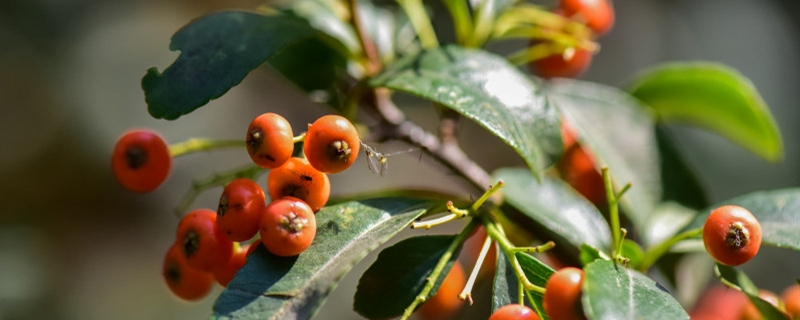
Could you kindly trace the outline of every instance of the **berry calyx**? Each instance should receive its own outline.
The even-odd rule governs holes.
[[[584,275],[583,270],[572,267],[568,267],[559,270],[549,278],[545,288],[545,292],[543,300],[544,309],[549,318],[553,320],[573,320],[586,319],[581,302],[582,286]]]
[[[752,259],[757,253],[761,245],[762,235],[760,224],[750,211],[742,207],[730,205],[726,205],[712,211],[706,221],[703,228],[703,239],[706,250],[717,262],[730,266],[738,266]]]
[[[217,226],[231,241],[245,241],[251,239],[258,231],[258,225],[266,203],[264,192],[258,184],[251,180],[244,178],[238,178],[229,183],[225,188],[220,198],[217,211]]]
[[[116,143],[112,156],[112,170],[118,182],[125,188],[133,192],[144,193],[153,191],[166,180],[170,172],[172,159],[167,145],[162,137],[158,133],[148,130],[140,129],[126,132]]]
[[[508,304],[498,309],[490,316],[489,320],[538,320],[540,319],[533,310],[526,306],[519,304]]]
[[[560,7],[563,11],[564,15],[575,18],[579,20],[583,20],[589,28],[593,30],[596,35],[600,36],[605,34],[612,29],[615,20],[613,8],[608,0],[560,0]]]
[[[298,255],[306,250],[312,243],[316,233],[316,219],[314,213],[309,206],[302,200],[290,197],[286,197],[269,204],[265,209],[260,224],[261,243],[274,255],[286,257]]]
[[[316,120],[313,124],[309,125],[304,142],[304,152],[310,164],[319,171],[326,173],[337,173],[343,171],[351,166],[355,161],[358,155],[360,148],[360,141],[358,133],[356,129],[350,121],[343,117],[336,115],[326,115]]]
[[[285,164],[269,172],[267,182],[267,188],[270,196],[273,200],[285,197],[292,197],[300,199],[306,202],[312,209],[315,212],[319,211],[328,201],[330,194],[330,181],[326,174],[319,171],[310,165],[306,159],[292,157]]]
[[[211,272],[229,260],[233,252],[233,242],[226,237],[217,227],[216,220],[217,216],[216,212],[206,209],[198,209],[189,213],[181,219],[177,229],[176,244],[180,246],[183,255],[191,267],[204,271]]]
[[[420,316],[425,319],[441,319],[452,318],[461,308],[464,302],[457,297],[466,284],[466,276],[463,267],[457,260],[453,265],[436,292],[433,296],[427,299],[417,311]]]
[[[291,126],[285,118],[275,113],[265,113],[254,118],[248,128],[246,138],[246,142],[248,153],[254,163],[264,168],[277,168],[286,162],[291,156],[294,150],[293,133]]]
[[[195,269],[189,266],[181,251],[181,247],[177,244],[173,244],[166,253],[162,267],[162,275],[171,292],[181,299],[189,301],[195,301],[201,299],[209,293],[212,287],[214,279],[211,273],[206,272]]]

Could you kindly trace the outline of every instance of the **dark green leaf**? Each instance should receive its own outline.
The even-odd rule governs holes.
[[[590,319],[601,320],[609,319],[618,320],[629,319],[633,320],[644,319],[668,319],[672,320],[689,319],[688,315],[678,302],[658,283],[644,275],[633,270],[619,266],[607,260],[597,260],[585,267],[585,277],[583,285],[583,296],[582,300],[585,312]]]
[[[333,90],[332,85],[339,75],[345,71],[347,62],[345,57],[328,43],[317,37],[300,40],[284,48],[269,59],[268,65],[306,92],[321,90],[329,91]]]
[[[503,58],[485,51],[449,46],[428,51],[397,61],[369,83],[373,86],[389,88],[428,99],[450,108],[464,116],[475,121],[512,147],[525,161],[537,177],[539,171],[551,165],[562,154],[562,144],[560,136],[560,121],[558,111],[549,102],[539,87],[534,84],[517,69],[511,65]]]
[[[705,187],[701,182],[694,170],[689,165],[680,153],[673,140],[663,127],[658,126],[656,129],[656,137],[658,143],[661,167],[662,187],[663,192],[662,201],[674,201],[684,206],[698,210],[710,205]]]
[[[763,191],[757,192],[734,198],[720,203],[703,210],[685,230],[700,228],[704,225],[705,221],[712,210],[723,205],[738,205],[748,209],[759,220],[762,230],[762,244],[791,249],[800,251],[800,203],[800,189],[781,189],[783,190]]]
[[[518,298],[519,282],[513,268],[507,259],[504,254],[499,254],[493,289],[493,312],[505,305],[515,303],[519,303]],[[534,284],[545,288],[548,279],[555,271],[551,268],[537,259],[525,253],[517,253],[516,256],[527,278]],[[543,307],[543,294],[531,290],[526,293],[526,300],[521,302],[532,308],[542,319],[546,319]]]
[[[600,212],[589,202],[561,180],[545,177],[538,183],[528,170],[506,168],[497,170],[494,174],[494,178],[506,182],[503,190],[505,201],[526,215],[539,224],[566,239],[576,248],[586,244],[608,251],[609,247],[610,235],[607,225]]]
[[[759,289],[744,273],[739,271],[732,267],[726,266],[718,263],[716,266],[717,276],[732,284],[739,287],[739,289],[747,295],[749,299],[757,308],[762,315],[767,320],[788,320],[789,318],[770,303],[764,300],[759,297]]]
[[[172,38],[170,50],[178,50],[182,52],[175,62],[161,73],[154,67],[148,70],[142,81],[149,113],[154,117],[172,120],[189,113],[211,100],[219,97],[236,85],[252,70],[256,68],[288,45],[322,35],[305,21],[295,17],[279,15],[268,16],[242,11],[226,11],[212,14],[193,21],[175,34]]]
[[[579,258],[582,265],[586,265],[598,259],[607,259],[607,256],[604,256],[598,249],[586,244],[582,244],[580,248]]]
[[[644,227],[648,216],[661,198],[661,178],[652,117],[640,103],[625,93],[615,88],[592,83],[558,78],[548,89],[548,94],[563,113],[565,117],[578,132],[578,140],[589,148],[598,160],[600,166],[608,166],[616,189],[618,190],[628,183],[632,183],[632,187],[621,199],[622,208],[636,227]]]
[[[783,158],[783,147],[779,130],[767,106],[752,83],[736,70],[717,63],[695,62],[691,63],[670,63],[659,66],[640,75],[629,88],[629,92],[645,104],[651,107],[663,122],[677,122],[693,124],[713,131],[739,144],[769,161],[777,161]]]
[[[644,252],[637,242],[629,239],[624,239],[623,243],[621,255],[629,260],[628,265],[632,268],[636,268],[644,257]]]
[[[364,273],[360,278],[354,298],[354,310],[363,316],[370,319],[385,319],[400,316],[408,306],[412,304],[416,297],[427,283],[427,279],[445,252],[457,236],[440,235],[438,236],[424,236],[409,238],[383,250],[379,255],[377,259]],[[458,252],[455,252],[443,270],[435,285],[428,296],[433,296],[436,292],[458,256]]]
[[[317,234],[311,246],[303,253],[296,257],[283,258],[272,255],[262,247],[249,257],[247,263],[218,298],[214,306],[214,317],[220,319],[237,318],[266,319],[307,319],[311,318],[343,276],[368,253],[393,236],[422,214],[431,203],[424,201],[399,198],[385,198],[346,203],[324,208],[316,214],[317,224]]]

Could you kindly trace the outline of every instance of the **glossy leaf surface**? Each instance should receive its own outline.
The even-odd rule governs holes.
[[[422,236],[409,238],[383,250],[379,255],[376,261],[361,276],[354,299],[354,310],[363,316],[370,319],[386,319],[400,316],[422,290],[426,284],[426,280],[456,236],[440,235],[438,236]],[[440,275],[428,297],[433,296],[436,292],[458,256],[458,252],[455,252]]]
[[[161,73],[154,67],[148,70],[141,83],[150,114],[154,117],[172,120],[189,113],[224,94],[232,87],[240,83],[249,72],[262,64],[288,45],[322,35],[303,20],[295,17],[280,15],[267,16],[243,11],[223,11],[206,16],[193,21],[178,31],[171,39],[170,50],[182,52],[176,61]]]
[[[713,131],[737,143],[765,159],[769,161],[777,161],[783,158],[783,144],[777,125],[766,104],[750,80],[734,69],[717,63],[696,62],[692,63],[671,63],[662,65],[642,73],[629,87],[629,92],[645,104],[651,107],[661,121],[688,123]]]
[[[633,187],[622,197],[621,201],[624,211],[630,219],[639,228],[644,227],[648,216],[661,198],[661,178],[659,164],[659,156],[654,131],[654,125],[652,117],[640,103],[625,93],[615,88],[593,83],[564,79],[556,79],[547,89],[548,94],[563,113],[565,117],[579,133],[577,139],[593,153],[598,162],[598,168],[608,165],[615,189],[620,190],[626,183],[631,183]]]
[[[449,108],[478,123],[513,148],[525,161],[535,174],[552,164],[562,153],[559,112],[549,102],[541,89],[503,58],[485,51],[451,46],[427,51],[399,60],[370,82],[374,87],[386,87],[430,100]]]
[[[407,226],[430,206],[430,202],[399,198],[385,198],[345,203],[324,208],[316,214],[317,224],[317,234],[311,246],[299,256],[284,258],[272,255],[263,246],[250,256],[246,264],[222,293],[214,305],[214,317],[220,319],[236,318],[265,319],[310,319],[347,271],[367,254]]]
[[[688,315],[678,302],[660,285],[648,277],[633,270],[620,266],[616,266],[609,260],[596,260],[585,267],[585,277],[583,285],[583,305],[586,315],[591,319],[597,320],[652,319],[689,319]]]
[[[503,191],[506,202],[539,224],[566,239],[577,248],[585,243],[608,252],[610,237],[608,226],[598,209],[561,180],[545,177],[539,183],[527,170],[507,168],[498,170],[494,174],[495,180],[502,180],[506,183]]]

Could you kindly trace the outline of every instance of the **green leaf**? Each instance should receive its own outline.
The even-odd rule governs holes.
[[[385,319],[400,316],[422,290],[436,265],[457,236],[450,235],[439,235],[435,236],[422,236],[409,238],[383,250],[379,255],[377,259],[364,273],[360,278],[354,298],[354,310],[363,316],[370,319]],[[455,252],[442,271],[428,297],[433,296],[436,292],[458,256],[458,252]]]
[[[563,113],[565,117],[578,132],[578,140],[591,151],[598,160],[598,167],[605,166],[609,168],[615,189],[620,190],[626,183],[632,183],[632,188],[621,198],[621,204],[625,212],[636,227],[644,227],[648,216],[661,198],[661,179],[657,146],[655,138],[653,119],[646,109],[626,93],[615,88],[592,83],[565,79],[556,79],[547,89],[548,94]]]
[[[597,260],[585,267],[585,278],[583,284],[583,295],[582,299],[584,310],[588,318],[596,320],[612,319],[617,320],[629,319],[633,320],[644,319],[689,319],[688,315],[678,302],[660,285],[653,280],[642,274],[630,269],[615,265],[611,261],[603,260]]]
[[[782,140],[777,125],[765,103],[752,83],[744,76],[734,69],[720,64],[704,62],[680,63],[665,64],[644,72],[629,87],[629,92],[645,104],[651,107],[661,121],[693,124],[715,132],[737,143],[769,161],[780,161],[783,156]]]
[[[768,191],[761,191],[745,195],[721,202],[702,211],[685,230],[703,227],[705,221],[712,210],[723,205],[738,205],[747,209],[756,217],[762,227],[762,244],[800,251],[800,203],[800,188]]]
[[[214,318],[221,319],[247,318],[258,319],[310,319],[345,274],[368,253],[386,241],[426,211],[431,202],[399,198],[383,198],[347,203],[326,207],[317,213],[317,234],[311,246],[299,256],[286,258],[274,256],[262,247],[249,257],[247,263],[218,298],[213,308]]]
[[[262,64],[288,45],[322,35],[303,20],[295,17],[280,15],[266,16],[254,13],[241,11],[225,11],[212,14],[193,21],[178,31],[171,39],[170,50],[178,50],[182,52],[175,62],[161,73],[154,67],[148,70],[141,83],[150,114],[154,117],[172,120],[189,113],[224,94],[232,87],[240,83],[249,72]]]
[[[608,259],[608,257],[600,252],[598,249],[586,244],[580,246],[579,258],[582,265],[586,265],[598,259]]]
[[[629,266],[632,268],[636,268],[641,262],[644,257],[644,252],[642,248],[634,241],[630,239],[624,239],[622,247],[622,256],[629,259]]]
[[[528,171],[523,169],[506,168],[497,170],[493,175],[496,180],[502,180],[506,183],[503,191],[505,201],[536,222],[559,236],[564,238],[576,248],[584,244],[588,244],[602,250],[609,251],[611,237],[606,223],[598,209],[561,180],[544,176],[540,183]]]
[[[733,285],[738,286],[739,289],[746,294],[749,299],[756,307],[764,318],[767,320],[787,320],[790,318],[770,303],[764,300],[759,297],[759,288],[742,272],[740,272],[734,268],[717,263],[716,268],[717,276]]]
[[[698,210],[710,205],[706,189],[694,170],[686,161],[679,151],[673,140],[662,126],[656,127],[656,137],[658,145],[661,166],[662,188],[663,192],[662,201],[674,201],[686,207]]]
[[[452,46],[439,48],[402,59],[387,67],[383,73],[370,81],[371,86],[389,88],[428,99],[449,108],[478,123],[513,148],[525,161],[538,178],[539,171],[554,163],[563,151],[560,135],[560,120],[558,111],[549,103],[541,89],[503,58],[485,51]]]
[[[332,94],[332,84],[346,68],[347,62],[345,57],[328,43],[316,37],[301,40],[284,48],[269,59],[268,65],[301,89],[307,92],[318,90],[325,90]]]
[[[537,292],[531,291],[526,292],[526,297],[525,301],[518,301],[519,282],[511,265],[504,254],[500,253],[498,257],[497,265],[493,289],[493,304],[492,308],[493,312],[505,305],[514,303],[515,304],[521,302],[528,306],[533,308],[542,319],[547,319],[544,313],[543,302],[543,294]],[[517,252],[516,256],[526,276],[532,283],[541,287],[545,287],[548,279],[555,272],[552,268],[533,257],[527,254]]]

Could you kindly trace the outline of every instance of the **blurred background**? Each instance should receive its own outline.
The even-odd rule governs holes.
[[[198,303],[188,304],[173,298],[160,276],[163,255],[173,239],[178,220],[171,212],[194,178],[200,178],[250,161],[241,149],[178,158],[169,181],[155,192],[139,196],[124,191],[112,178],[108,160],[115,141],[128,127],[150,127],[159,130],[171,143],[198,137],[239,139],[252,118],[268,109],[284,114],[296,128],[329,111],[309,102],[302,93],[270,73],[256,71],[220,99],[174,122],[152,119],[148,114],[139,82],[148,67],[166,68],[179,54],[168,50],[170,35],[194,18],[224,8],[255,8],[261,1],[178,0],[174,1],[136,0],[1,0],[0,5],[0,319],[205,319],[220,288]],[[800,3],[796,0],[616,0],[617,23],[613,31],[601,39],[602,50],[583,79],[622,87],[637,71],[660,62],[678,60],[710,60],[730,65],[751,79],[773,112],[785,140],[785,161],[770,165],[726,140],[704,131],[680,126],[669,127],[716,202],[757,190],[800,186],[800,149],[797,142],[800,114]],[[331,177],[335,195],[397,185],[428,187],[464,194],[475,192],[427,158],[418,163],[416,154],[394,157],[387,177],[372,176],[362,158],[353,170]],[[766,248],[754,261],[743,266],[759,286],[779,292],[800,275],[800,255],[796,252]],[[478,141],[482,149],[467,148],[468,152],[489,169],[521,163],[514,153],[465,120],[460,127],[464,141]],[[352,295],[358,276],[375,258],[371,254],[352,270],[318,315],[319,319],[359,318],[351,311]],[[409,115],[429,127],[435,123],[435,112],[417,100],[406,106]],[[220,190],[210,190],[197,200],[195,207],[216,207]],[[441,10],[439,2],[430,2],[434,9]],[[453,226],[436,231],[456,232]],[[382,150],[402,149],[391,145]]]

